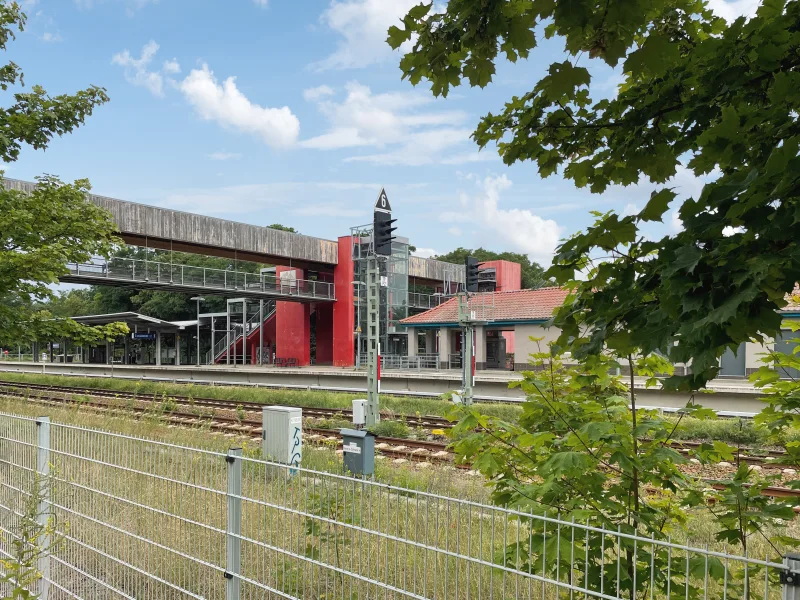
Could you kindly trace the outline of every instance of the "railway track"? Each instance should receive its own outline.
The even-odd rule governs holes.
[[[234,409],[240,406],[243,410],[258,412],[269,404],[249,401],[240,401],[177,395],[162,396],[152,395],[141,395],[102,389],[0,381],[0,394],[8,390],[15,391],[20,389],[36,391],[55,392],[121,399],[148,400],[158,401],[171,400],[178,403],[207,408]],[[454,425],[443,417],[431,415],[397,415],[384,410],[381,415],[391,420],[402,420],[411,426],[429,429],[449,429]],[[340,408],[328,408],[310,407],[299,405],[292,405],[303,410],[304,416],[319,418],[333,418],[338,417],[352,419],[352,409]]]
[[[166,396],[150,395],[141,395],[100,389],[0,381],[0,392],[26,390],[38,392],[54,392],[108,398],[119,400],[135,400],[160,402],[171,401],[180,405],[210,409],[233,410],[241,409],[247,412],[259,412],[267,404],[248,401],[237,401],[175,395]],[[758,451],[752,448],[742,447],[737,460],[752,465],[775,467],[789,467],[779,461],[786,456],[785,451],[776,450]],[[381,415],[388,420],[401,420],[411,426],[431,430],[452,428],[453,424],[443,417],[426,415],[398,415],[385,411]],[[352,409],[324,408],[293,405],[303,410],[304,417],[319,418],[323,419],[330,418],[346,419],[352,421]],[[694,441],[674,441],[669,445],[687,457],[703,443]]]
[[[223,433],[242,435],[260,439],[262,430],[260,419],[220,414],[216,411],[229,411],[260,412],[264,404],[252,402],[238,402],[204,398],[143,396],[93,389],[0,382],[0,395],[9,396],[46,404],[74,404],[99,411],[157,415],[163,420],[182,426],[200,427]],[[376,449],[386,457],[397,460],[454,464],[454,457],[444,442],[376,436]],[[771,450],[757,455],[740,454],[737,458],[742,462],[772,468],[782,468],[786,466],[776,462],[787,453],[779,450]],[[341,436],[338,430],[303,426],[306,439],[312,443],[341,445]],[[800,490],[775,486],[764,488],[764,495],[781,498],[800,498]],[[311,416],[306,411],[322,416],[353,414],[350,410],[303,408],[304,416]],[[697,448],[702,442],[683,441],[673,443],[678,452],[686,454]],[[181,409],[170,409],[159,413],[157,407],[173,401]],[[95,396],[98,400],[75,399],[72,395]],[[61,392],[61,396],[47,395],[40,392]],[[150,406],[131,405],[130,401],[144,403]],[[468,470],[470,465],[454,465]],[[31,396],[31,390],[40,393]]]
[[[102,412],[144,415],[154,415],[167,422],[178,425],[205,428],[211,431],[249,436],[255,439],[261,439],[262,424],[260,419],[229,415],[221,415],[216,410],[236,411],[237,407],[229,402],[222,407],[213,407],[210,412],[202,412],[209,407],[202,407],[187,411],[187,405],[182,405],[182,409],[159,411],[158,407],[163,405],[162,401],[146,397],[115,397],[119,402],[109,402],[107,396],[100,400],[86,400],[68,397],[69,393],[64,393],[60,396],[37,394],[33,396],[22,391],[15,391],[0,387],[0,395],[13,397],[44,404],[55,405],[69,404]],[[454,457],[444,442],[375,436],[376,449],[385,457],[417,462],[433,462],[454,464]],[[303,426],[304,432],[311,443],[334,443],[341,446],[341,433],[337,430]],[[122,403],[131,401],[149,404],[151,406],[139,406]],[[263,405],[257,403],[260,410]]]

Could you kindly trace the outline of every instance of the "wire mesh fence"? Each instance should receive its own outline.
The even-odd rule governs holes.
[[[779,599],[782,593],[780,575],[789,571],[780,556],[737,556],[718,548],[698,547],[602,527],[594,521],[567,521],[554,514],[494,506],[350,477],[276,464],[233,448],[227,454],[0,413],[0,555],[12,556],[26,518],[51,517],[53,538],[49,553],[38,563],[47,580],[38,584],[42,598],[288,598],[317,599],[392,598],[445,599],[670,598],[728,598]],[[32,502],[40,511],[32,517],[27,512]]]

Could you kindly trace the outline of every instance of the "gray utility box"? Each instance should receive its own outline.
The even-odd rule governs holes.
[[[374,436],[366,430],[341,429],[341,433],[343,440],[343,457],[345,470],[357,475],[370,475],[374,474],[375,455]]]
[[[302,458],[302,410],[299,408],[278,406],[263,407],[262,420],[262,453],[264,458],[292,466],[299,466]]]

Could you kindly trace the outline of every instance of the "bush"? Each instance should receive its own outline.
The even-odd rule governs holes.
[[[733,444],[752,445],[759,445],[767,443],[768,432],[764,428],[756,426],[752,419],[719,418],[702,420],[690,417],[682,417],[679,427],[674,436],[676,440],[687,440],[720,441]],[[675,418],[669,418],[674,422]]]
[[[407,424],[403,421],[386,420],[368,428],[370,432],[379,437],[408,438],[410,434],[411,430]]]

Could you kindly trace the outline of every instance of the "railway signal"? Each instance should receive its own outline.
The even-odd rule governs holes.
[[[465,260],[465,267],[466,273],[465,286],[467,292],[477,292],[479,288],[479,281],[478,277],[479,269],[479,262],[476,257],[467,256]]]

